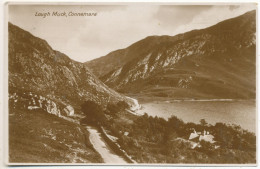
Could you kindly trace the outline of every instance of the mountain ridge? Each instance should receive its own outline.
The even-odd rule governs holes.
[[[216,24],[205,28],[199,29],[190,30],[190,31],[184,33],[180,33],[172,36],[168,35],[151,35],[134,43],[125,48],[120,49],[110,52],[106,55],[86,62],[85,63],[98,77],[102,75],[106,74],[113,70],[114,66],[114,63],[116,63],[120,66],[124,65],[126,63],[124,56],[121,54],[121,55],[112,61],[109,62],[112,64],[111,68],[109,68],[104,74],[104,71],[100,70],[97,67],[96,69],[96,64],[97,62],[100,63],[100,61],[104,60],[103,62],[104,64],[108,62],[106,61],[109,61],[109,57],[112,59],[113,56],[115,58],[113,55],[114,53],[118,54],[118,53],[123,53],[125,49],[132,48],[134,47],[141,42],[143,43],[148,40],[151,39],[155,40],[153,41],[159,40],[154,38],[160,38],[169,39],[172,41],[182,40],[183,39],[192,36],[201,32],[202,31],[206,30],[210,30],[214,29],[215,26],[220,26],[227,21],[233,20],[235,19],[236,21],[237,16],[220,22]],[[245,17],[251,13],[256,13],[256,11],[254,9],[253,11],[249,11],[239,16],[238,17]],[[107,65],[102,65],[106,67],[107,69]],[[120,59],[121,56],[121,58],[124,57],[122,58],[124,59]],[[101,71],[102,73],[98,72]],[[117,64],[116,67],[118,67]]]
[[[151,36],[137,42],[125,49],[113,52],[106,56],[87,63],[87,66],[109,86],[124,93],[134,93],[143,92],[147,90],[147,94],[152,95],[180,98],[255,98],[255,51],[256,36],[255,38],[256,26],[255,19],[256,11],[251,11],[239,16],[223,21],[204,29],[196,30],[174,36]],[[103,62],[111,67],[103,67]],[[103,74],[97,69],[102,68]],[[110,63],[108,58],[112,58]],[[118,60],[115,65],[114,60]],[[181,71],[187,73],[177,73]],[[159,94],[156,90],[160,90]],[[205,89],[203,92],[202,87]]]

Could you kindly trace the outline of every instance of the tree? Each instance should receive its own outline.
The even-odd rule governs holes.
[[[106,109],[105,113],[113,116],[116,117],[117,113],[122,112],[120,111],[124,111],[124,110],[129,108],[129,105],[124,101],[119,101],[117,104],[109,103],[108,104],[106,108]]]
[[[184,122],[175,116],[170,116],[172,117],[168,118],[168,122],[167,125],[168,123],[168,128],[171,130],[178,132],[176,133],[179,134],[181,137],[184,133],[184,129],[185,131],[184,126]]]
[[[201,147],[199,148],[199,152],[200,151],[208,155],[214,155],[215,149],[214,145],[206,141],[202,140],[201,139],[200,145],[201,143]]]
[[[124,101],[119,101],[117,104],[117,105],[120,109],[121,111],[129,108],[129,105]]]
[[[88,100],[89,101],[85,101],[81,106],[82,113],[83,112],[86,116],[86,120],[87,122],[96,124],[99,123],[103,123],[105,119],[105,116],[102,110],[101,106],[100,106],[96,103],[92,101]]]
[[[205,119],[201,119],[200,122],[200,123],[202,126],[206,126],[207,124],[206,120]]]
[[[107,112],[112,115],[114,115],[120,111],[120,110],[117,105],[110,103],[107,105]]]

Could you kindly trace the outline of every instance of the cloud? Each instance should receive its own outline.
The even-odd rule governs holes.
[[[229,5],[218,5],[214,6],[207,10],[203,11],[198,15],[193,18],[190,22],[184,25],[180,25],[175,31],[176,34],[181,33],[182,33],[195,29],[199,29],[206,28],[224,20],[232,18],[243,14],[248,11],[250,11],[256,9],[256,5],[252,4],[246,4],[242,5],[237,5],[240,7],[234,7],[234,4],[231,10]]]
[[[157,6],[148,6],[144,7],[136,6],[130,6],[125,9],[117,11],[108,11],[99,13],[99,16],[90,19],[82,26],[80,28],[75,36],[73,41],[69,41],[67,44],[68,47],[75,46],[81,46],[81,49],[78,49],[78,53],[82,53],[82,61],[93,59],[99,56],[102,56],[112,51],[117,49],[126,47],[140,39],[144,38],[149,35],[158,33],[157,28],[157,23],[153,16],[157,11],[159,7]]]
[[[195,5],[197,6],[191,5],[180,5],[176,6],[162,5],[164,6],[160,6],[160,7],[155,18],[157,18],[163,26],[172,27],[174,27],[191,22],[193,18],[201,13],[201,12],[209,10],[212,6],[208,5]]]
[[[75,60],[83,62],[105,55],[112,51],[126,47],[139,40],[152,35],[171,35],[171,36],[191,30],[204,28],[226,19],[240,15],[247,11],[254,9],[256,6],[255,4],[231,5],[197,5],[193,6],[187,5],[151,5],[141,4],[135,5],[110,5],[104,6],[94,5],[75,5],[71,6],[61,5],[11,5],[9,9],[9,21],[15,24],[37,36],[46,40],[55,50],[59,50]],[[68,12],[72,11],[79,12],[96,12],[99,14],[95,17],[48,17],[44,18],[34,16],[36,12],[50,12],[48,11]]]
[[[229,8],[229,10],[233,11],[234,10],[240,8],[240,6],[238,5],[230,5]]]

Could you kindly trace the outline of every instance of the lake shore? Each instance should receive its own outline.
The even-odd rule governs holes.
[[[193,99],[185,100],[181,100],[161,100],[157,101],[153,100],[153,101],[149,100],[149,102],[145,101],[141,101],[142,108],[136,112],[142,114],[147,113],[148,115],[161,117],[167,119],[173,115],[174,115],[181,119],[185,122],[190,122],[199,123],[200,119],[204,119],[210,124],[214,124],[218,122],[229,124],[233,124],[240,125],[242,128],[255,133],[256,131],[256,100],[245,100],[223,99],[209,99],[197,100]]]

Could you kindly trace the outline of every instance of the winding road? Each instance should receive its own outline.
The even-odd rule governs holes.
[[[98,130],[93,127],[87,126],[89,127],[86,127],[90,134],[89,137],[90,141],[97,152],[100,154],[104,161],[104,163],[117,164],[126,164],[127,162],[121,157],[115,154],[104,141],[101,136],[101,135],[98,131]]]

